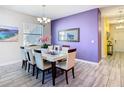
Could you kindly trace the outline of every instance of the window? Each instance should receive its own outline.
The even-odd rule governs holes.
[[[39,43],[39,39],[43,34],[43,26],[38,24],[23,24],[23,44],[26,45],[35,45],[33,44],[40,45],[41,43],[40,41]]]

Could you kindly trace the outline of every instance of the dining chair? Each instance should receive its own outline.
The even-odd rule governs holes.
[[[62,47],[66,47],[70,48],[70,45],[62,45]]]
[[[53,50],[53,46],[51,45],[49,46],[48,47],[48,51],[49,51]]]
[[[67,52],[69,52],[67,51],[71,48],[67,47],[62,47],[62,51]]]
[[[62,52],[68,54],[68,50],[71,48],[67,47],[61,47]],[[63,62],[67,60],[66,58],[62,59],[57,61],[58,62]]]
[[[28,62],[26,54],[25,47],[22,47],[21,45],[20,50],[21,48],[21,52],[22,64],[22,69],[25,65],[25,71],[27,68],[27,60]]]
[[[61,51],[67,52],[69,52],[67,51],[71,48],[70,47],[69,45],[62,45],[61,49],[63,50]]]
[[[61,45],[54,45],[54,48],[53,49],[57,51],[59,51],[61,47],[59,46]]]
[[[70,46],[66,45],[62,45],[61,49],[63,53],[68,53],[68,51],[70,48]],[[58,62],[62,62],[67,60],[66,59],[66,58],[59,60],[58,61]]]
[[[33,54],[33,49],[29,48],[27,48],[26,51],[27,51],[28,61],[28,73],[30,70],[30,64],[33,68],[32,76],[34,76],[36,64],[35,63],[35,58]]]
[[[42,71],[43,75],[42,73],[42,84],[44,84],[45,72],[46,71],[51,69],[51,64],[47,62],[42,58],[42,54],[40,50],[34,50],[35,61],[36,63],[37,72],[36,79],[38,79],[38,76],[39,70]]]
[[[68,71],[72,70],[73,79],[74,77],[75,79],[74,73],[74,69],[76,56],[76,49],[69,49],[68,52],[67,56],[67,60],[63,62],[60,62],[56,64],[56,68],[58,68],[64,71],[65,72],[66,82],[68,85]]]

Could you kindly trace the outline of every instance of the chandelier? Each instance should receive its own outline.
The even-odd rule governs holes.
[[[39,22],[43,25],[47,24],[47,23],[51,22],[51,19],[47,17],[45,17],[45,9],[46,5],[42,5],[43,17],[38,17],[37,20]]]

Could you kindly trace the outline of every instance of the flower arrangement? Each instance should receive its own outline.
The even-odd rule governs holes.
[[[48,44],[45,44],[48,42],[49,38],[47,35],[43,35],[45,36],[41,36],[39,39],[39,42],[42,42],[44,44],[40,47],[43,48],[48,48]]]

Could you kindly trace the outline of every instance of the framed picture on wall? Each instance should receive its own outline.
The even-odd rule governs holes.
[[[17,27],[5,26],[0,26],[0,42],[17,42],[18,40],[18,31],[19,31]]]
[[[80,29],[78,28],[71,28],[73,29],[68,29],[60,31],[59,32],[58,34],[59,40],[60,41],[73,42],[79,42],[80,40],[79,41],[80,37],[80,34],[79,33]]]

